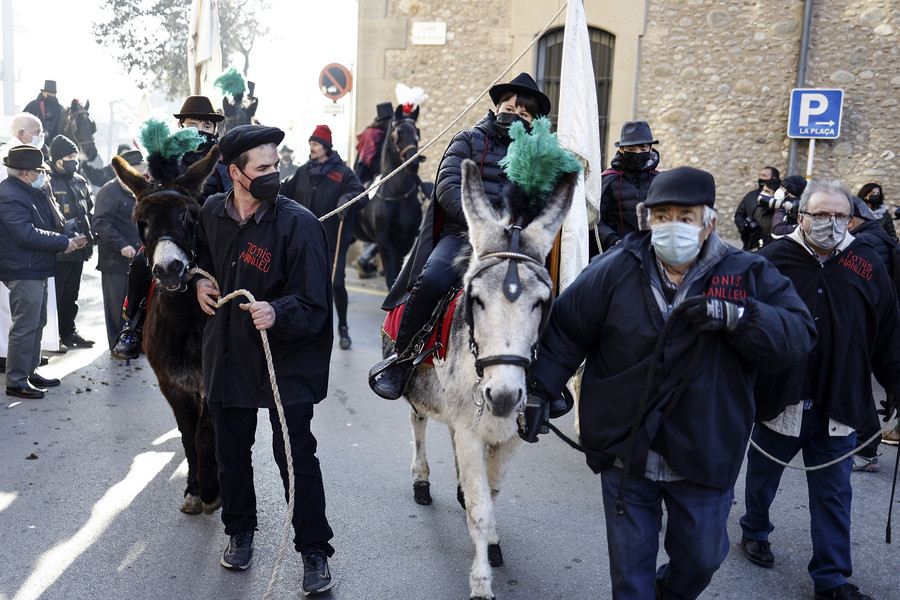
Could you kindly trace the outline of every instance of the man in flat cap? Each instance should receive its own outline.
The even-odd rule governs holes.
[[[266,407],[273,430],[274,454],[287,492],[288,475],[283,441],[260,334],[267,330],[291,444],[296,490],[293,520],[295,549],[302,554],[304,566],[302,589],[307,596],[330,588],[333,583],[327,560],[335,551],[329,543],[333,535],[326,517],[324,487],[310,427],[315,405],[326,396],[333,338],[329,251],[323,227],[309,210],[279,194],[278,145],[285,135],[279,128],[246,124],[230,129],[218,144],[234,189],[209,197],[200,211],[197,264],[218,281],[200,277],[196,284],[197,297],[204,312],[210,315],[203,336],[203,367],[206,396],[215,431],[225,533],[231,537],[220,563],[229,569],[245,569],[250,565],[257,514],[251,458],[258,409]],[[217,300],[238,288],[248,289],[257,302],[237,299],[217,308]]]
[[[532,370],[533,379],[521,436],[535,442],[548,413],[548,407],[585,359],[579,411],[581,439],[589,468],[600,474],[609,550],[613,596],[619,600],[645,600],[649,598],[698,598],[730,550],[726,523],[754,415],[753,383],[758,372],[803,360],[815,335],[813,320],[788,280],[766,261],[726,245],[715,233],[715,186],[712,174],[688,166],[661,173],[651,184],[645,204],[636,210],[651,228],[626,237],[611,250],[596,258],[555,301]],[[657,557],[664,502],[668,516],[664,543],[670,561],[657,568]]]
[[[59,128],[62,111],[62,108],[57,98],[57,90],[56,81],[52,80],[45,80],[44,86],[41,89],[37,97],[25,106],[24,111],[37,117],[41,122],[46,133],[46,140],[53,140],[59,132]]]
[[[0,279],[8,289],[12,321],[9,337],[6,367],[6,395],[32,399],[42,398],[47,387],[59,385],[59,380],[41,377],[35,370],[39,366],[42,331],[47,319],[47,281],[54,273],[56,254],[62,252],[70,253],[85,245],[84,237],[70,239],[62,233],[62,219],[44,189],[48,167],[43,161],[42,151],[29,146],[20,146],[11,149],[3,161],[8,171],[8,177],[0,183]]]

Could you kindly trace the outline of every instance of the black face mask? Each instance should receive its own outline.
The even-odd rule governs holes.
[[[257,177],[251,180],[249,188],[245,187],[255,199],[265,202],[275,202],[280,190],[280,181],[279,172],[275,172]],[[245,176],[247,175],[241,171]]]
[[[512,124],[516,122],[521,122],[525,127],[526,132],[531,132],[531,124],[517,114],[509,113],[499,113],[496,117],[495,126],[501,138],[507,141],[510,141],[509,130]]]
[[[626,170],[641,170],[649,161],[652,155],[650,151],[646,152],[622,152],[621,155],[622,156],[621,160]]]
[[[780,186],[781,180],[777,178],[773,178],[768,180],[758,179],[758,183],[760,187],[768,186],[772,191],[777,190]]]
[[[208,153],[211,148],[217,143],[218,139],[218,134],[201,131],[197,133],[199,133],[204,139],[204,140],[197,149],[196,152]]]
[[[883,196],[880,194],[873,194],[868,195],[868,202],[871,206],[876,207],[881,205],[883,201]]]
[[[75,173],[77,169],[77,160],[63,160],[62,163],[63,169],[67,174],[71,175]]]

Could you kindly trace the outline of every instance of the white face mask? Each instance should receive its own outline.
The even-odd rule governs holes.
[[[37,136],[32,136],[32,139],[29,145],[40,150],[44,144],[44,135],[39,135]]]
[[[38,189],[42,188],[45,182],[46,178],[46,174],[43,172],[38,172],[38,178],[33,182],[31,182],[32,187]]]
[[[830,250],[834,248],[844,239],[846,232],[846,224],[837,222],[834,218],[824,221],[810,220],[810,231],[805,233],[810,243],[818,248],[825,250]]]
[[[774,199],[780,201],[784,200],[786,192],[783,188],[779,188],[774,194]]]
[[[659,259],[666,264],[674,266],[688,263],[698,255],[700,250],[699,235],[702,230],[701,227],[691,224],[679,222],[666,222],[652,226],[651,243]]]

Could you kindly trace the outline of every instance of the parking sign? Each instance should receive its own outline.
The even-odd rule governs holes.
[[[839,137],[842,112],[842,101],[843,91],[839,89],[792,89],[788,125],[788,137],[796,138],[835,139]]]

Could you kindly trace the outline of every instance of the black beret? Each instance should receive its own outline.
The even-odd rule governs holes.
[[[51,160],[54,162],[72,154],[78,154],[78,146],[68,138],[62,135],[58,135],[51,141],[50,148]]]
[[[219,143],[219,148],[223,161],[226,165],[231,163],[240,155],[246,151],[261,145],[270,143],[277,145],[283,140],[285,133],[280,128],[258,125],[241,125],[228,130]]]
[[[656,176],[649,187],[647,198],[644,204],[647,208],[666,205],[687,207],[701,205],[713,207],[715,202],[715,183],[713,175],[705,171],[690,167],[684,166],[666,171]]]

